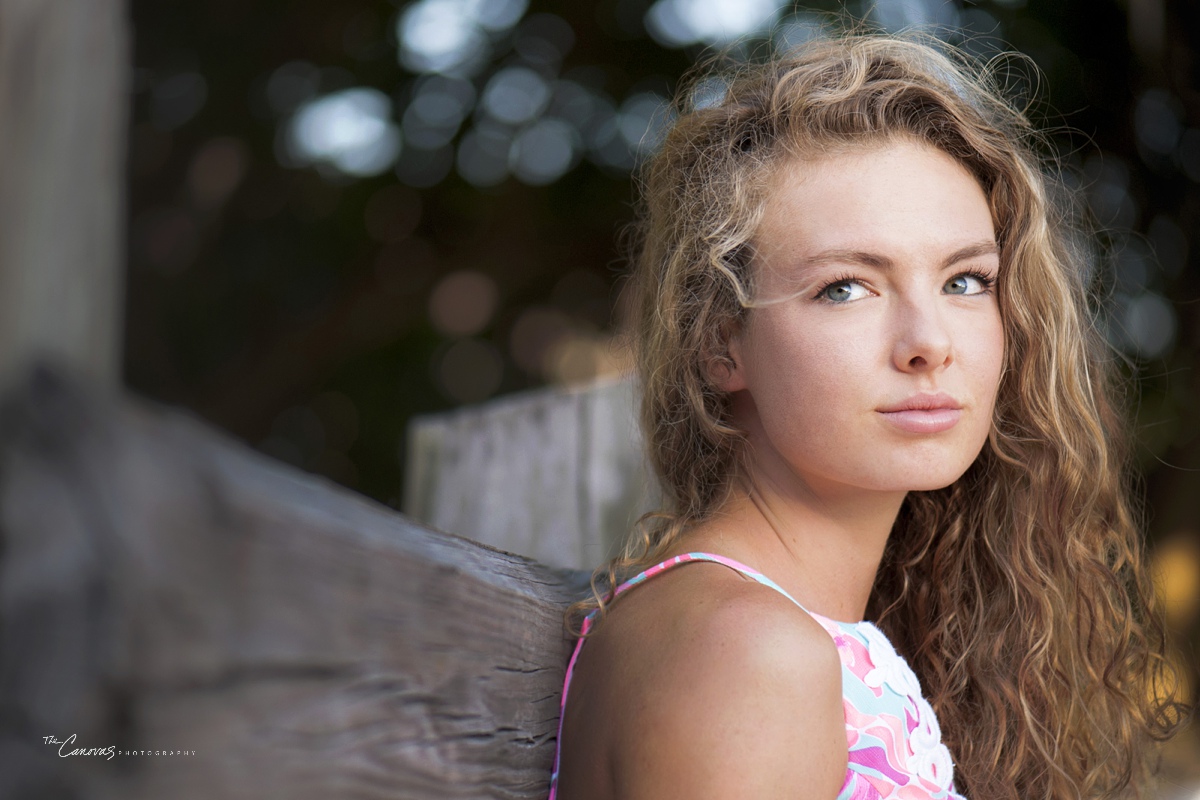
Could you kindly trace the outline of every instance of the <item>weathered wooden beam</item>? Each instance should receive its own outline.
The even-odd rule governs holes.
[[[130,34],[125,0],[0,0],[0,375],[38,354],[57,356],[113,390],[119,384],[124,281],[123,222],[123,179],[127,136]]]
[[[418,521],[561,567],[590,570],[614,553],[640,514],[658,505],[661,493],[643,454],[642,441],[636,421],[636,386],[630,378],[565,389],[549,388],[511,396],[452,412],[416,418],[409,424],[404,511]]]
[[[77,379],[40,367],[28,372],[0,402],[0,797],[143,798],[541,798],[548,786],[567,643],[560,618],[567,601],[584,591],[586,577],[419,526],[403,516],[327,481],[284,466],[218,434],[187,414],[104,393]],[[59,747],[42,739],[77,737],[66,749],[114,747],[119,755],[59,757]],[[135,751],[195,751],[195,755],[123,755]]]

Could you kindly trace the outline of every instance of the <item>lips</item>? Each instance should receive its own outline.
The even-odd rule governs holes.
[[[915,395],[897,403],[876,410],[890,423],[903,431],[920,434],[942,432],[955,426],[962,415],[962,405],[947,393]]]

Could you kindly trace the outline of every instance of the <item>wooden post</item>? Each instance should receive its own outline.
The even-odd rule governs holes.
[[[586,590],[586,574],[549,569],[531,560],[427,529],[334,483],[279,464],[180,412],[109,394],[41,366],[26,373],[0,401],[0,796],[10,800],[43,797],[199,800],[243,798],[544,798],[548,788],[568,642],[562,628],[562,610]],[[61,752],[112,746],[118,755],[59,756]]]
[[[91,376],[99,385],[114,387],[120,380],[121,319],[123,304],[123,175],[128,109],[129,31],[124,0],[0,0],[0,378],[34,355],[52,356]]]
[[[644,456],[636,415],[636,386],[631,379],[603,381],[579,388],[539,390],[448,413],[417,418],[409,425],[404,511],[420,522],[561,567],[590,570],[615,552],[639,515],[659,505],[660,493]]]

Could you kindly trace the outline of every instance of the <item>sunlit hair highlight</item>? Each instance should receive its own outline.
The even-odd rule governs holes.
[[[643,516],[621,555],[596,571],[593,597],[570,608],[571,617],[606,603],[605,590],[666,556],[684,532],[720,507],[746,469],[745,437],[730,422],[729,400],[708,377],[726,361],[725,337],[754,303],[752,241],[779,164],[904,139],[928,143],[953,157],[978,179],[989,202],[1001,255],[997,292],[1005,333],[1005,363],[990,436],[975,464],[945,490],[909,493],[890,538],[867,611],[914,667],[942,724],[944,739],[955,757],[958,789],[976,798],[1064,798],[1139,795],[1151,774],[1152,741],[1171,735],[1183,708],[1172,700],[1174,688],[1129,486],[1126,426],[1104,340],[1093,324],[1087,301],[1088,250],[1033,126],[1022,112],[1005,99],[994,69],[914,37],[851,35],[814,41],[770,62],[697,73],[689,87],[721,81],[724,96],[698,106],[687,87],[680,94],[677,120],[641,173],[642,205],[637,262],[631,279],[634,307],[633,343],[642,393],[641,426],[666,500],[663,510]]]

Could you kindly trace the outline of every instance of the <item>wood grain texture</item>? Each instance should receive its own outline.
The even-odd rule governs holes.
[[[590,570],[615,553],[639,515],[657,506],[661,495],[644,455],[636,418],[636,385],[628,379],[568,389],[550,388],[502,398],[474,407],[415,419],[409,425],[404,511],[416,520],[560,567]]]
[[[0,637],[0,797],[199,798],[540,798],[547,792],[567,648],[561,614],[569,600],[583,593],[587,577],[429,529],[321,478],[276,463],[179,412],[108,394],[42,366],[25,374],[0,401]],[[79,747],[197,751],[195,756],[59,757],[40,737],[75,733]]]

